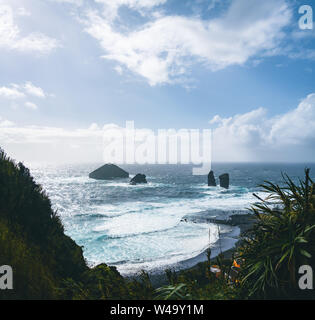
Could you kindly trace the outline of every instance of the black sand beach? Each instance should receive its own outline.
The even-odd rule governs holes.
[[[238,234],[235,234],[234,244],[231,248],[231,237],[227,238],[223,236],[220,240],[221,244],[222,252],[225,259],[231,258],[239,244],[241,235],[249,229],[250,229],[256,220],[254,214],[237,214],[230,216],[228,220],[213,219],[209,219],[209,222],[219,225],[227,225],[239,228],[238,229]],[[207,259],[207,253],[208,252],[204,251],[196,257],[182,261],[171,267],[170,270],[178,273],[184,270],[188,271],[197,268],[199,264],[204,263]],[[152,285],[156,288],[167,284],[167,279],[165,270],[157,269],[150,272],[149,274]],[[211,260],[214,260],[220,252],[219,248],[214,249],[216,250],[212,250],[211,256]],[[128,277],[133,279],[137,279],[140,277],[137,275],[133,276]],[[224,248],[230,248],[225,250]]]

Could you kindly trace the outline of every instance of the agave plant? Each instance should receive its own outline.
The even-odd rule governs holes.
[[[189,300],[192,298],[187,289],[187,285],[183,283],[178,283],[180,284],[166,286],[156,289],[157,296],[154,298],[157,300]]]
[[[314,184],[309,175],[310,169],[305,169],[305,179],[296,184],[286,175],[282,175],[284,182],[284,186],[282,187],[267,181],[261,186],[268,195],[265,200],[255,195],[261,201],[250,209],[256,216],[258,221],[251,230],[248,231],[243,238],[243,244],[240,248],[238,253],[244,261],[242,269],[242,286],[248,290],[250,296],[254,297],[275,298],[285,298],[298,296],[300,292],[297,286],[297,280],[296,278],[299,266],[306,264],[310,265],[314,262],[315,250],[315,189]]]

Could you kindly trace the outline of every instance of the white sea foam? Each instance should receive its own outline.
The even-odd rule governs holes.
[[[218,239],[218,228],[214,225],[204,225],[192,224],[188,225],[182,224],[173,229],[172,232],[158,232],[150,235],[149,237],[144,234],[139,234],[129,238],[104,240],[103,244],[107,249],[100,254],[97,250],[89,256],[94,263],[100,263],[104,259],[110,264],[117,265],[120,270],[127,274],[128,269],[133,272],[140,271],[142,267],[150,268],[163,267],[196,256],[205,250],[209,244],[209,229],[210,231],[210,243],[213,245]],[[107,251],[111,251],[110,255]],[[185,233],[185,238],[182,237]]]
[[[89,179],[85,168],[78,170],[74,168],[68,168],[63,171],[52,171],[40,169],[37,173],[37,178],[47,191],[52,201],[53,207],[58,210],[66,229],[66,233],[73,237],[78,244],[84,246],[84,255],[91,264],[106,262],[115,265],[125,274],[138,271],[142,268],[147,269],[167,266],[197,256],[209,245],[209,229],[210,231],[210,242],[213,246],[218,240],[217,226],[210,224],[204,218],[212,210],[225,218],[233,211],[244,210],[257,200],[252,194],[252,189],[232,185],[230,189],[226,190],[219,187],[210,187],[193,177],[188,176],[183,178],[176,170],[169,175],[157,178],[153,174],[147,175],[149,183],[145,185],[129,185],[129,179],[106,181],[100,181]],[[222,233],[228,236],[232,230],[225,228]]]

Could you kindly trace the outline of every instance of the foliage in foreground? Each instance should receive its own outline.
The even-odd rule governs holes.
[[[75,243],[72,239],[64,234],[64,229],[57,213],[52,210],[50,201],[40,185],[36,184],[27,168],[21,163],[17,164],[13,161],[0,149],[0,265],[9,265],[13,267],[14,285],[14,290],[0,290],[0,299],[139,299],[152,298],[153,290],[145,277],[142,281],[128,281],[121,276],[114,267],[109,267],[104,264],[89,269],[83,257],[82,248]]]
[[[261,186],[268,196],[264,200],[255,195],[260,201],[251,208],[257,219],[256,223],[242,237],[236,255],[241,263],[241,268],[236,280],[231,282],[229,277],[221,277],[217,280],[209,271],[210,263],[202,263],[192,269],[177,274],[169,272],[169,281],[171,285],[165,286],[157,290],[157,298],[169,300],[200,299],[315,299],[315,294],[313,290],[301,290],[298,285],[299,275],[298,271],[300,266],[305,265],[315,266],[315,186],[309,175],[310,171],[305,169],[305,179],[297,185],[287,175],[283,175],[284,187],[279,186],[267,181]],[[232,260],[227,260],[222,263],[219,258],[217,262],[224,274],[230,275],[229,268]]]
[[[300,290],[298,286],[298,270],[300,266],[305,265],[314,266],[315,258],[315,186],[309,175],[309,169],[305,169],[305,179],[296,185],[287,175],[283,175],[284,187],[268,182],[261,186],[268,196],[265,200],[259,198],[260,202],[252,207],[252,211],[257,216],[258,221],[253,228],[244,235],[242,246],[239,250],[239,255],[244,261],[242,268],[242,282],[243,291],[251,298],[281,299],[298,298],[315,298],[313,290]]]
[[[115,268],[102,264],[92,268],[88,267],[83,257],[82,249],[72,239],[65,235],[62,224],[56,212],[52,210],[50,201],[40,185],[36,184],[27,168],[21,163],[17,164],[6,156],[0,148],[0,265],[12,265],[14,274],[14,290],[0,290],[0,299],[150,299],[191,300],[258,298],[278,299],[285,298],[315,298],[313,291],[301,291],[297,286],[298,267],[302,265],[314,265],[315,255],[315,187],[309,176],[309,169],[305,173],[305,180],[296,185],[289,177],[284,176],[285,187],[281,187],[268,182],[261,187],[270,195],[252,208],[259,221],[246,233],[242,240],[242,244],[237,253],[243,261],[241,268],[241,282],[231,280],[229,276],[233,259],[224,260],[219,256],[216,262],[222,271],[222,275],[218,277],[209,272],[211,252],[207,262],[198,264],[195,268],[177,273],[167,271],[169,285],[154,291],[148,276],[144,272],[138,281],[131,281],[122,277]],[[277,202],[277,206],[270,204],[271,200]]]
[[[157,289],[155,299],[164,300],[229,300],[238,299],[240,296],[240,289],[237,281],[229,276],[231,273],[232,264],[234,259],[224,259],[223,254],[220,254],[215,260],[210,260],[210,255],[209,253],[207,262],[203,262],[190,269],[179,272],[172,272],[171,270],[167,270],[166,272],[169,284]],[[213,263],[219,266],[221,271],[220,276],[210,272],[210,267]]]

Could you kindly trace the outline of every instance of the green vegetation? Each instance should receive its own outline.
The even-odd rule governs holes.
[[[226,300],[237,299],[240,295],[240,288],[235,280],[234,282],[229,276],[231,273],[232,259],[222,259],[221,255],[212,262],[219,265],[222,271],[219,275],[209,272],[208,262],[203,262],[198,264],[193,268],[176,273],[169,270],[166,271],[167,277],[170,284],[166,286],[157,289],[155,299],[168,300]]]
[[[14,290],[0,290],[0,299],[164,299],[168,300],[251,299],[315,298],[312,290],[301,291],[298,287],[298,268],[304,264],[314,266],[315,254],[315,187],[309,176],[309,169],[305,173],[305,180],[295,185],[289,177],[284,176],[284,188],[269,182],[261,186],[268,194],[268,198],[253,206],[252,211],[257,217],[257,224],[243,235],[241,244],[235,253],[241,265],[240,272],[235,272],[234,259],[225,259],[220,254],[215,261],[210,260],[211,250],[207,251],[208,261],[197,265],[191,269],[179,272],[166,271],[169,285],[154,290],[147,274],[143,272],[139,279],[131,281],[122,277],[115,268],[102,264],[90,269],[84,259],[82,249],[72,239],[65,235],[61,221],[56,212],[52,210],[50,201],[40,185],[36,184],[27,168],[21,163],[17,164],[6,156],[0,148],[0,265],[9,265],[13,267],[14,279]],[[218,274],[210,272],[210,268],[214,263],[222,271]],[[268,201],[276,201],[276,205]]]
[[[231,272],[233,259],[224,260],[219,256],[216,263],[223,272],[218,280],[209,271],[209,261],[201,264],[194,268],[177,274],[169,273],[169,281],[171,285],[158,289],[159,298],[164,299],[278,299],[315,299],[314,290],[301,290],[298,286],[299,275],[298,270],[300,266],[305,265],[315,266],[315,186],[309,175],[310,170],[306,169],[304,182],[300,180],[297,186],[287,175],[283,175],[284,187],[266,181],[261,187],[268,195],[266,199],[262,199],[255,195],[261,201],[250,209],[258,220],[251,229],[244,233],[235,254],[241,265],[240,271],[233,280]]]
[[[126,281],[115,269],[104,264],[89,269],[83,256],[82,249],[72,239],[65,235],[61,221],[56,212],[52,210],[50,201],[40,185],[36,184],[27,168],[21,163],[17,164],[6,156],[0,148],[0,265],[9,265],[13,267],[14,279],[14,290],[0,290],[0,299],[139,299],[152,298],[153,290],[147,278],[143,276],[141,281]]]
[[[284,182],[284,188],[267,181],[262,187],[268,194],[267,199],[260,199],[260,203],[253,206],[252,210],[259,220],[251,230],[246,233],[243,238],[243,244],[239,251],[239,255],[244,261],[242,268],[242,286],[244,294],[252,298],[280,299],[297,298],[315,298],[313,290],[299,290],[298,285],[298,270],[300,266],[305,265],[314,266],[315,258],[315,186],[309,175],[309,169],[305,169],[305,181],[299,181],[299,185],[294,184],[292,180],[286,175],[283,176]]]

